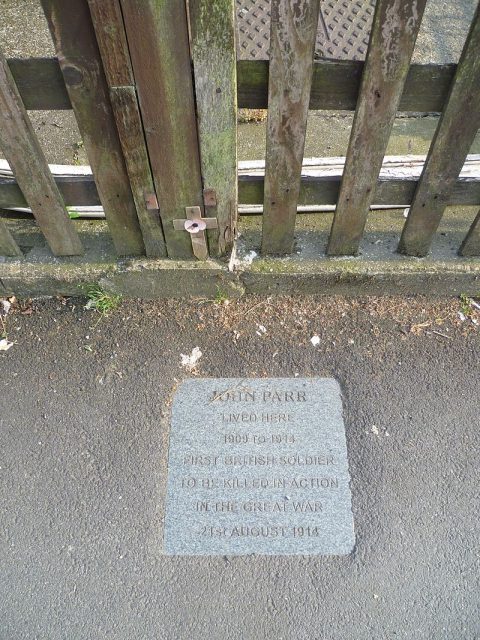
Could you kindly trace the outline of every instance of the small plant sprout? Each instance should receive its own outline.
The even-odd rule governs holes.
[[[217,291],[215,297],[215,301],[214,299],[215,304],[223,305],[227,305],[231,302],[230,301],[226,292],[224,292],[221,288],[217,286]]]
[[[465,322],[468,321],[472,324],[476,326],[480,326],[480,303],[475,299],[470,297],[465,294],[460,294],[460,307],[457,314],[461,322]]]
[[[101,315],[100,319],[109,316],[111,312],[118,308],[122,300],[121,295],[112,294],[105,291],[97,284],[85,287],[85,291],[88,301],[85,307],[87,309],[94,309]]]
[[[461,294],[460,297],[460,310],[462,314],[466,317],[468,317],[473,313],[472,299],[465,294]]]
[[[84,144],[82,140],[79,141],[74,143],[73,146],[73,164],[78,166],[81,164],[80,159],[79,152],[84,148]]]
[[[68,214],[70,219],[76,219],[80,218],[80,214],[75,208],[71,207],[66,207]]]
[[[198,300],[199,304],[205,304],[226,305],[230,304],[230,300],[228,296],[228,293],[223,290],[217,285],[216,288],[216,293],[214,298],[199,298]]]

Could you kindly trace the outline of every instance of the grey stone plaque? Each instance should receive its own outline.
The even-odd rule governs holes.
[[[165,553],[172,555],[236,555],[257,554],[292,555],[349,554],[355,543],[340,387],[334,379],[298,379],[191,379],[184,382],[176,393],[172,410],[164,536]]]

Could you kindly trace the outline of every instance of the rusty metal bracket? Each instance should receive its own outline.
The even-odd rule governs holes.
[[[154,193],[146,193],[145,196],[145,202],[147,210],[151,211],[153,210],[157,210],[159,209],[159,205],[156,194]]]
[[[203,192],[204,202],[205,207],[216,207],[218,203],[216,191],[215,190],[210,188],[206,188]]]
[[[218,222],[217,218],[206,218],[202,217],[202,212],[199,206],[192,207],[186,207],[186,218],[173,220],[173,226],[176,231],[186,231],[191,235],[192,249],[196,258],[200,260],[206,260],[208,257],[208,248],[205,230],[218,228]]]

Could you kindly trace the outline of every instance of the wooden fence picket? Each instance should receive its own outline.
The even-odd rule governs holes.
[[[436,130],[422,174],[404,227],[399,246],[399,251],[407,255],[424,256],[428,253],[432,240],[440,222],[454,186],[480,125],[480,6],[479,4],[451,87],[450,94]]]
[[[90,10],[91,17],[103,63],[105,73],[109,87],[124,86],[134,86],[134,80],[126,35],[124,26],[120,0],[87,0]]]
[[[96,182],[98,191],[116,250],[119,255],[144,255],[145,249],[123,155],[116,127],[108,89],[88,5],[87,0],[41,0],[58,56],[67,89]]]
[[[50,172],[46,160],[25,109],[2,51],[0,51],[0,146],[13,172],[25,198],[43,233],[53,253],[58,256],[83,255],[83,247],[70,219],[63,200]],[[4,242],[10,253],[16,249],[4,232]]]
[[[290,253],[293,247],[296,213],[298,201],[312,78],[313,60],[319,13],[319,0],[307,2],[300,0],[273,0],[271,7],[271,26],[268,112],[262,243],[262,254],[281,254]]]
[[[122,13],[119,0],[88,0],[106,77],[110,92],[110,97],[135,204],[145,246],[146,256],[151,257],[163,257],[167,255],[165,242],[159,214],[144,134],[124,27]]]
[[[203,195],[189,41],[186,6],[184,1],[175,0],[121,0],[124,19],[153,175],[169,258],[192,258],[193,254],[190,233],[174,230],[173,219],[185,219],[186,207],[195,206],[203,207]]]
[[[353,255],[357,254],[365,226],[369,209],[375,193],[375,187],[396,115],[425,6],[427,0],[377,0],[374,18],[363,76],[349,144],[343,178],[327,250],[329,256]]]
[[[237,110],[235,24],[235,0],[218,0],[214,3],[209,0],[189,0],[192,55],[194,73],[202,175],[206,196],[204,200],[208,216],[217,217],[218,229],[208,231],[210,255],[223,255],[232,247],[236,230],[238,201],[237,162]]]

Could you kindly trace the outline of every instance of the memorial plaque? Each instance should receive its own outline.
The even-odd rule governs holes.
[[[172,555],[242,555],[251,554],[292,555],[349,554],[355,543],[346,446],[340,387],[334,379],[297,379],[189,379],[177,389],[172,409],[164,538],[165,553]]]

